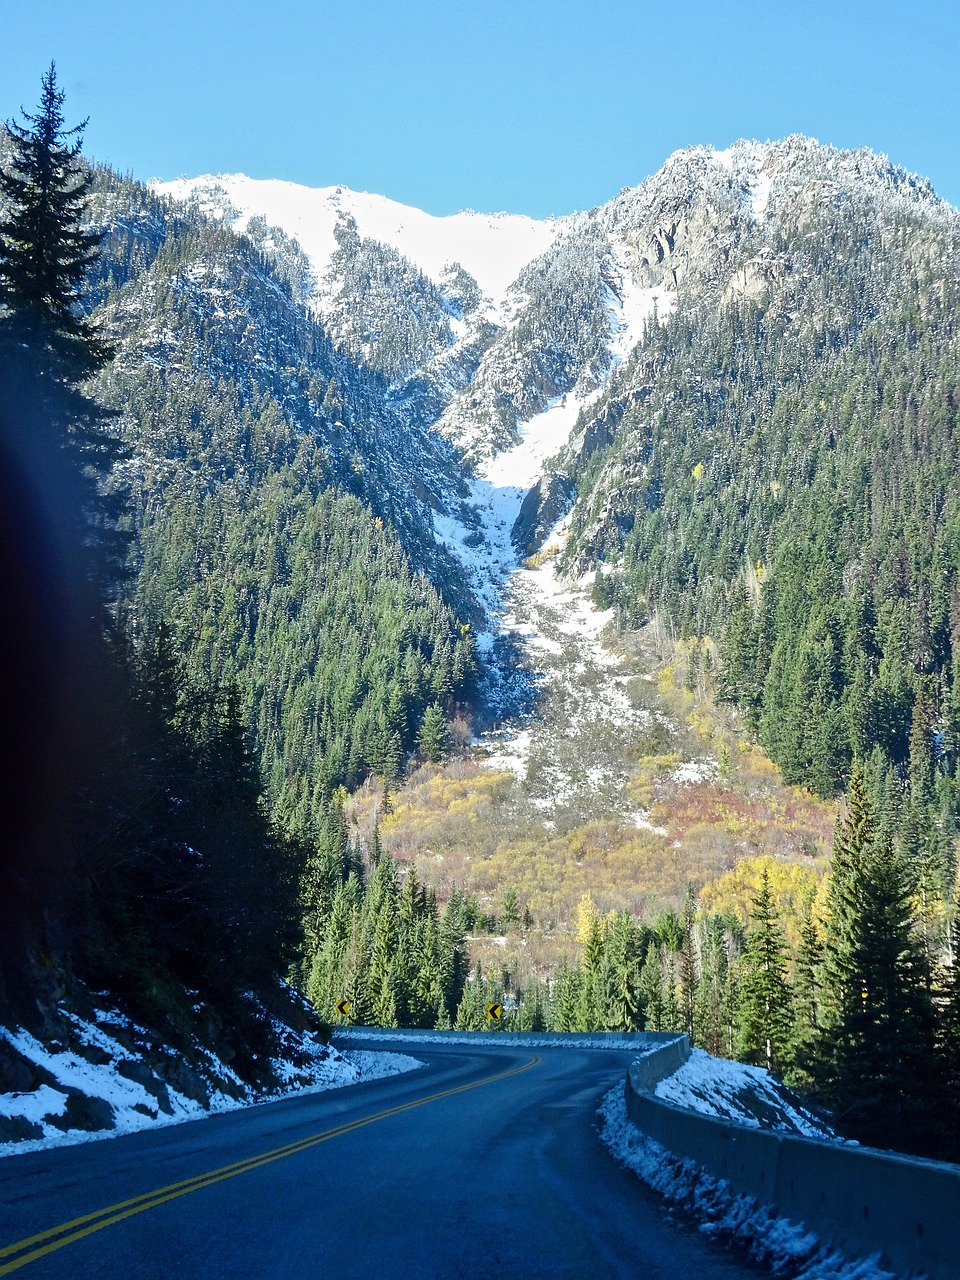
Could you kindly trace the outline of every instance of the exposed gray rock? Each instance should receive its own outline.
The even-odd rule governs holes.
[[[140,1084],[157,1099],[159,1109],[168,1115],[173,1113],[173,1109],[170,1099],[167,1085],[155,1073],[146,1062],[133,1060],[123,1060],[118,1063],[117,1068],[118,1073],[128,1079]]]
[[[90,1132],[113,1129],[115,1125],[114,1108],[104,1099],[88,1096],[76,1089],[68,1094],[64,1112],[60,1115],[49,1114],[44,1117],[45,1122],[64,1131],[79,1130]]]
[[[554,474],[548,474],[540,479],[527,493],[511,531],[511,540],[520,554],[529,556],[539,549],[548,533],[569,509],[575,494],[575,486],[566,477]]]
[[[43,1068],[29,1060],[5,1039],[0,1039],[0,1093],[28,1093],[43,1084],[55,1084],[54,1077]]]
[[[0,1143],[38,1139],[43,1138],[44,1134],[41,1126],[21,1116],[5,1116],[0,1113]]]

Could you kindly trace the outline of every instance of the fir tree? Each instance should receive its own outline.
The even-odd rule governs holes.
[[[713,915],[701,921],[701,962],[695,1002],[694,1031],[696,1044],[716,1056],[728,1056],[730,1039],[729,1028],[730,1016],[728,993],[730,978],[730,941],[728,928],[723,916]]]
[[[589,932],[584,945],[582,960],[579,968],[580,978],[576,1019],[578,1030],[592,1031],[604,1028],[607,1012],[607,999],[606,980],[608,973],[606,963],[606,937],[605,922],[598,914],[594,914],[589,925]]]
[[[118,574],[125,544],[115,528],[124,501],[120,489],[107,498],[98,482],[122,455],[118,440],[103,428],[110,415],[80,390],[82,382],[103,367],[111,355],[81,308],[81,287],[97,256],[100,237],[81,226],[92,180],[83,170],[79,156],[85,122],[67,130],[63,112],[64,92],[58,88],[53,63],[42,79],[41,101],[36,116],[25,112],[24,123],[7,122],[13,145],[9,167],[0,171],[0,193],[7,209],[0,220],[0,354],[11,399],[41,417],[68,450],[83,481],[81,541],[100,551],[89,571],[103,593]]]
[[[856,985],[832,1037],[836,1106],[855,1134],[874,1143],[905,1143],[923,1151],[930,1139],[932,1089],[934,1073],[933,1012],[926,986],[922,953],[912,931],[912,915],[904,872],[895,849],[888,843],[875,848],[865,871],[861,911],[852,956]]]
[[[435,702],[426,707],[418,735],[418,745],[425,759],[435,763],[440,761],[449,748],[449,733],[444,715],[439,702]]]
[[[0,223],[0,301],[5,311],[0,317],[0,335],[23,352],[34,375],[55,384],[73,386],[99,369],[108,357],[92,326],[79,310],[79,290],[96,256],[100,237],[80,226],[92,182],[91,176],[82,172],[79,156],[86,122],[66,130],[63,111],[64,93],[58,87],[53,63],[43,78],[40,106],[36,115],[25,114],[25,124],[7,122],[14,146],[10,169],[0,172],[0,189],[8,208]]]
[[[640,929],[627,911],[617,913],[609,930],[604,956],[607,973],[605,988],[607,1003],[605,1029],[629,1032],[640,1030],[643,1024],[642,1004],[640,989],[640,956],[642,952]]]
[[[945,1149],[941,1158],[955,1159],[960,1146],[960,902],[954,901],[954,914],[949,933],[949,953],[942,976],[941,1005],[938,1029],[938,1059],[942,1076],[945,1103],[943,1121],[945,1133]]]
[[[680,1016],[682,1020],[682,1028],[692,1040],[694,1030],[694,1013],[698,977],[697,966],[695,931],[696,917],[696,904],[692,886],[688,884],[685,896],[683,919],[683,930],[679,954],[679,976]]]
[[[644,1014],[644,1030],[659,1031],[664,1029],[663,975],[660,948],[656,942],[651,940],[648,944],[639,976],[638,991]]]
[[[836,826],[827,900],[827,918],[822,963],[820,968],[821,1006],[821,1024],[826,1029],[836,1028],[848,1012],[856,984],[854,953],[861,910],[865,867],[874,839],[874,820],[861,768],[857,766],[852,774],[845,817]]]
[[[520,913],[519,900],[516,890],[513,886],[508,886],[504,892],[502,900],[500,920],[501,927],[506,931],[517,928],[520,922]]]
[[[571,967],[563,957],[553,974],[551,994],[551,1029],[560,1032],[578,1031],[582,1029],[579,1021],[581,977],[579,967]]]
[[[813,1070],[815,1080],[852,1134],[875,1144],[902,1143],[920,1151],[929,1146],[933,1064],[935,1060],[934,1021],[923,954],[913,933],[913,920],[905,871],[893,841],[877,834],[860,770],[855,768],[846,816],[837,829],[828,902],[827,933],[821,970],[823,1032]]]
[[[823,947],[808,903],[800,924],[800,936],[793,981],[794,999],[793,1035],[790,1050],[790,1069],[787,1075],[787,1082],[794,1085],[811,1083],[808,1068],[820,1032],[819,1013],[819,998],[820,988],[818,976],[822,962]]]
[[[786,978],[786,944],[777,916],[768,874],[765,867],[760,885],[753,900],[740,974],[739,1045],[741,1055],[745,1060],[763,1065],[771,1072],[779,1071],[788,1058],[791,1026],[791,991]]]

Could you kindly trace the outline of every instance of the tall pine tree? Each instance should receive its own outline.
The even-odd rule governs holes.
[[[0,190],[6,210],[0,220],[0,354],[14,419],[37,419],[71,455],[82,484],[80,540],[100,553],[90,559],[90,573],[105,594],[120,570],[125,545],[116,528],[124,499],[119,487],[109,497],[100,483],[123,453],[117,438],[105,428],[111,415],[86,395],[81,384],[104,366],[111,354],[83,310],[81,288],[97,256],[100,236],[82,225],[93,177],[79,159],[86,121],[68,130],[63,113],[64,92],[58,87],[53,63],[43,77],[40,103],[36,115],[24,113],[24,123],[7,122],[13,150],[9,165],[0,172]]]
[[[894,843],[876,830],[861,772],[854,769],[847,814],[837,829],[828,906],[827,934],[821,971],[823,1035],[814,1077],[849,1132],[876,1145],[897,1145],[920,1151],[929,1150],[934,1053],[934,1016],[922,950],[914,933],[907,877]]]
[[[791,992],[786,976],[786,944],[776,911],[767,871],[764,867],[761,883],[753,900],[743,959],[740,989],[740,1011],[739,1044],[741,1054],[746,1060],[763,1065],[771,1072],[779,1072],[787,1060],[791,1029]]]

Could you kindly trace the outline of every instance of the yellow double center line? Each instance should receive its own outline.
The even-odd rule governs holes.
[[[5,1275],[102,1229],[174,1199],[299,1153],[319,1144],[412,1109],[488,1084],[512,1077],[528,1070],[542,1060],[535,1055],[522,1066],[414,1100],[335,1127],[301,1140],[120,1202],[53,1227],[0,1249],[0,1276]]]

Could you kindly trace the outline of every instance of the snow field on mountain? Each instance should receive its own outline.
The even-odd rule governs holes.
[[[494,768],[510,767],[520,778],[531,802],[551,825],[559,818],[630,820],[631,803],[626,790],[631,771],[628,751],[633,740],[648,727],[650,712],[634,706],[626,689],[633,676],[621,667],[621,660],[603,645],[603,632],[612,620],[612,611],[594,611],[583,588],[557,578],[552,557],[536,567],[518,569],[511,578],[501,625],[519,635],[540,694],[534,715],[513,740],[495,740],[487,760]],[[565,532],[561,524],[547,542],[558,546]]]
[[[582,399],[573,393],[555,398],[547,409],[523,425],[519,444],[488,459],[470,480],[470,505],[480,519],[482,539],[477,543],[472,530],[458,520],[435,512],[433,518],[434,532],[464,567],[474,593],[491,616],[498,614],[503,606],[503,591],[510,574],[517,569],[518,557],[510,536],[526,494],[542,475],[546,460],[558,453],[566,443],[582,409],[593,401],[599,393],[594,392]],[[482,648],[491,644],[488,637]]]
[[[621,244],[614,250],[620,279],[618,296],[612,295],[610,299],[611,329],[610,351],[615,364],[623,364],[643,335],[645,326],[655,316],[662,323],[674,309],[678,295],[661,287],[640,287],[633,282],[626,248]]]
[[[603,636],[613,619],[613,610],[597,612],[589,600],[592,575],[577,583],[563,581],[555,574],[555,558],[566,538],[568,519],[562,518],[544,541],[545,553],[522,566],[509,536],[526,494],[544,473],[545,463],[565,446],[582,410],[599,398],[600,389],[556,397],[546,410],[522,425],[520,443],[485,462],[471,481],[471,504],[480,518],[483,538],[469,546],[470,533],[458,520],[434,514],[434,530],[463,565],[471,584],[501,631],[519,641],[530,683],[537,690],[536,712],[483,735],[477,745],[478,757],[492,768],[513,771],[531,804],[549,827],[591,820],[618,820],[653,830],[628,794],[634,744],[649,728],[655,712],[635,705],[628,688],[638,675],[629,662],[606,647]],[[653,313],[656,291],[647,290],[633,313],[638,327]],[[494,636],[480,636],[480,650],[490,653]]]
[[[438,217],[378,195],[353,191],[343,186],[314,189],[286,181],[252,179],[240,173],[150,183],[156,193],[183,200],[195,197],[212,211],[221,209],[224,197],[237,212],[233,228],[243,232],[252,217],[258,216],[297,239],[310,260],[317,285],[321,285],[337,245],[333,231],[342,216],[354,217],[360,235],[389,245],[413,262],[425,275],[438,282],[447,266],[458,261],[475,280],[497,310],[522,268],[552,245],[560,224],[512,214],[482,214],[469,211]]]
[[[714,151],[712,155],[713,160],[733,176],[741,177],[745,181],[749,205],[754,216],[758,221],[762,220],[766,212],[773,180],[771,175],[761,168],[764,158],[765,149],[755,143],[740,142],[721,151]]]

